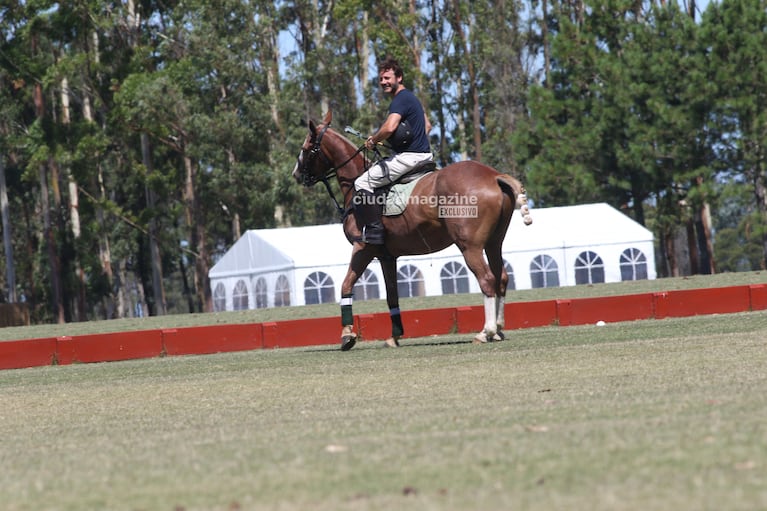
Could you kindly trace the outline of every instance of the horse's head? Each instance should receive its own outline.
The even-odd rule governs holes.
[[[322,145],[324,136],[330,125],[332,118],[332,112],[329,110],[322,122],[318,125],[310,120],[309,127],[310,131],[305,140],[298,156],[296,165],[292,173],[297,182],[306,186],[311,186],[326,178],[327,174],[332,170],[333,164],[324,151]]]

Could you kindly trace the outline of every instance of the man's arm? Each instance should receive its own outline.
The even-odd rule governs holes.
[[[390,113],[382,125],[377,132],[366,140],[365,145],[368,149],[372,149],[375,145],[388,139],[396,130],[402,118],[400,114],[396,113]]]

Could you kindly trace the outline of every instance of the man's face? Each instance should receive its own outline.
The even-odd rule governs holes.
[[[379,75],[379,84],[385,94],[394,95],[397,91],[401,82],[401,77],[397,78],[393,70],[383,70]]]

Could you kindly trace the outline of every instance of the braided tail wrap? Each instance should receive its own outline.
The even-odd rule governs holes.
[[[529,207],[525,188],[519,180],[509,175],[503,174],[502,177],[505,182],[509,184],[514,192],[516,197],[516,207],[519,208],[521,214],[525,225],[530,225],[533,221]]]

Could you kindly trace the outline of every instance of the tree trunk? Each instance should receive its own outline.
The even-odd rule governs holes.
[[[756,200],[755,202],[759,216],[763,221],[767,220],[767,186],[765,186],[764,178],[754,171],[754,189]],[[762,269],[767,269],[767,232],[763,232],[761,236],[763,254],[762,265]]]
[[[95,155],[97,160],[95,175],[91,173],[90,184],[93,190],[97,190],[99,202],[94,205],[97,224],[99,226],[97,235],[98,243],[99,260],[102,272],[107,281],[109,291],[107,296],[103,298],[104,315],[105,319],[114,319],[121,309],[116,306],[114,286],[115,282],[111,256],[111,246],[105,218],[105,213],[101,203],[105,202],[107,197],[104,182],[102,159]],[[89,124],[96,124],[91,98],[93,94],[89,87],[85,88],[82,99],[82,112],[84,120]],[[98,34],[95,30],[92,34],[92,59],[97,66],[100,62],[100,47]]]
[[[167,308],[164,290],[161,254],[158,242],[158,233],[157,224],[154,211],[156,204],[156,196],[153,190],[149,186],[145,186],[145,191],[148,208],[153,211],[148,227],[148,233],[150,249],[150,262],[152,274],[152,279],[153,297],[155,308],[154,313],[158,316],[164,316],[167,312]],[[140,137],[142,156],[142,160],[147,172],[147,177],[151,176],[153,172],[153,163],[149,138],[146,133],[142,133]]]
[[[458,39],[466,67],[470,99],[472,103],[471,107],[472,117],[472,128],[474,148],[474,160],[482,162],[481,120],[480,115],[479,92],[476,79],[476,73],[473,60],[473,56],[468,44],[468,37],[464,31],[463,23],[460,8],[460,2],[457,0],[453,0],[453,27]]]
[[[319,52],[317,64],[317,72],[320,77],[325,73],[325,64],[321,53],[323,48],[325,37],[327,33],[331,15],[334,5],[334,1],[330,0],[326,6],[326,13],[323,19],[320,20],[319,0],[312,0],[312,15],[313,23],[312,38],[314,45],[315,51]],[[320,110],[323,117],[329,109],[330,101],[327,95],[326,89],[322,86],[320,94]]]
[[[698,245],[696,237],[695,222],[693,218],[689,218],[685,224],[686,236],[688,248],[689,258],[691,273],[696,274],[700,273],[701,264],[698,249]]]
[[[436,114],[437,118],[437,125],[440,133],[439,144],[437,151],[437,160],[440,166],[444,166],[448,164],[449,158],[447,143],[447,124],[445,114],[441,103],[444,96],[443,83],[443,55],[442,48],[446,47],[447,43],[443,39],[443,31],[437,3],[437,0],[431,0],[431,23],[429,31],[430,37],[431,58],[434,66],[434,81],[436,96],[440,102],[437,108]]]
[[[369,16],[367,11],[362,12],[362,26],[358,33],[358,52],[359,58],[360,80],[361,88],[363,97],[363,101],[367,102],[368,107],[371,112],[375,111],[375,106],[371,92],[371,87],[368,67],[368,63],[370,59],[369,22]]]
[[[711,227],[710,206],[706,201],[696,213],[696,220],[695,225],[698,244],[698,251],[700,255],[699,268],[699,273],[710,275],[716,273],[715,268],[715,264],[713,250],[713,244],[711,240]]]
[[[41,207],[43,215],[43,236],[47,251],[51,282],[51,309],[56,322],[59,324],[65,323],[65,313],[63,303],[61,284],[61,276],[60,261],[57,254],[57,246],[54,231],[52,225],[49,203],[50,201],[50,195],[48,185],[46,165],[40,164],[38,169],[41,195]]]
[[[266,71],[267,85],[272,122],[281,139],[285,137],[280,114],[280,97],[279,64],[280,54],[279,47],[275,30],[275,19],[269,12],[267,18],[267,23],[262,23],[264,29],[255,32],[258,33],[263,32],[264,36],[259,39],[261,51],[261,60]]]
[[[183,253],[179,258],[179,270],[181,275],[182,281],[183,294],[187,300],[187,309],[189,313],[194,313],[195,311],[194,299],[192,291],[190,288],[187,273],[186,265],[184,261],[185,259]]]
[[[198,309],[203,312],[211,312],[213,308],[208,275],[209,265],[206,243],[206,232],[204,219],[200,218],[202,212],[197,203],[196,190],[196,178],[197,170],[196,165],[190,157],[185,155],[183,159],[186,173],[184,200],[186,213],[187,225],[192,236],[191,245],[196,252],[195,257],[194,287],[198,298]]]
[[[679,270],[675,245],[676,234],[673,229],[666,228],[663,239],[665,246],[665,250],[668,275],[670,277],[679,277]]]
[[[14,304],[17,300],[16,291],[15,273],[12,240],[12,232],[9,212],[9,208],[6,184],[4,158],[1,154],[0,156],[0,214],[2,218],[3,243],[5,255],[7,295],[7,301]]]
[[[46,165],[41,163],[38,167],[41,197],[40,197],[43,220],[43,236],[47,251],[51,282],[51,309],[56,322],[60,324],[65,323],[65,313],[63,301],[60,260],[58,256],[54,230],[51,222],[50,197],[47,174],[48,170]],[[34,87],[34,101],[37,120],[43,121],[45,114],[45,107],[42,86],[39,82]],[[33,40],[33,48],[35,45]]]
[[[86,301],[86,284],[85,273],[81,265],[77,243],[81,235],[81,229],[79,211],[78,185],[70,169],[65,167],[64,172],[66,176],[68,187],[69,211],[69,216],[74,244],[74,261],[73,259],[75,278],[77,287],[76,294],[77,294],[75,311],[72,317],[76,316],[78,321],[82,322],[87,320]],[[68,127],[71,122],[69,88],[68,81],[65,76],[61,82],[61,122],[63,126]]]
[[[548,5],[547,0],[542,0],[542,12],[541,35],[544,59],[544,79],[546,88],[551,89],[552,87],[550,76],[551,67],[550,45],[548,27]]]

